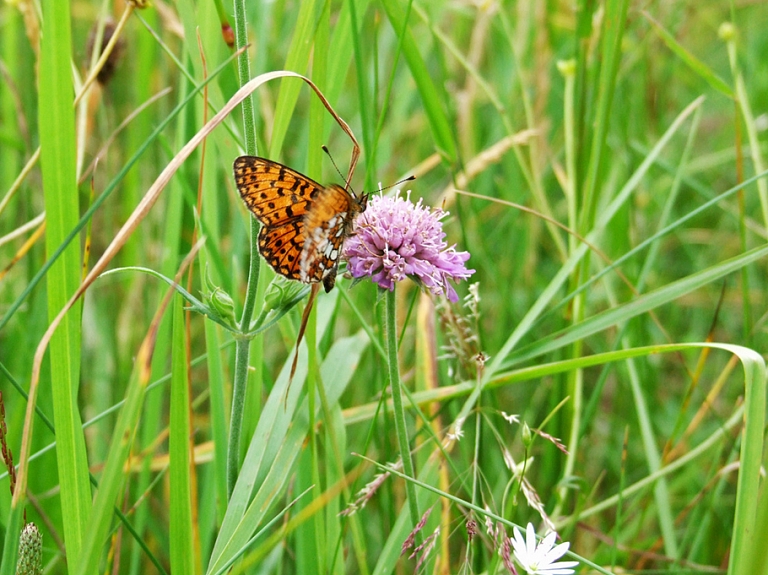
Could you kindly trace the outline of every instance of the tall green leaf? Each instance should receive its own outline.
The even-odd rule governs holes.
[[[191,451],[190,398],[188,364],[183,304],[185,300],[179,295],[174,296],[172,365],[169,450],[170,468],[170,548],[171,573],[193,574],[199,572],[199,558],[195,552],[194,540],[193,507],[191,476],[194,472]]]
[[[46,251],[50,258],[78,222],[79,212],[76,172],[76,144],[71,61],[72,45],[70,22],[70,4],[68,0],[45,0],[42,4],[44,26],[39,65],[39,86],[42,99],[39,106],[39,119],[42,173],[46,212]],[[54,415],[57,433],[57,457],[64,527],[63,532],[69,558],[68,567],[70,573],[74,572],[89,522],[91,498],[85,443],[78,405],[80,371],[81,305],[80,301],[73,307],[51,340],[50,349]],[[48,318],[53,320],[80,285],[81,265],[79,244],[75,242],[69,245],[47,274]]]

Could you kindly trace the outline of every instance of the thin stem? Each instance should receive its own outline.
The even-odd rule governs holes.
[[[239,458],[243,413],[247,384],[251,337],[244,337],[236,342],[235,365],[227,460],[227,495],[231,497],[239,472]],[[260,261],[257,245],[257,238],[260,226],[256,218],[251,218],[251,250],[247,290],[240,325],[240,331],[247,334],[253,314],[258,290],[260,271]],[[250,95],[242,102],[245,150],[248,155],[257,154],[253,100]],[[234,0],[235,30],[237,50],[247,45],[247,24],[244,0]],[[239,84],[242,88],[250,79],[250,64],[248,54],[245,50],[238,57]]]
[[[251,94],[242,103],[245,150],[247,154],[252,155],[256,154],[257,150],[255,131],[255,121],[253,99]],[[236,46],[239,51],[247,45],[247,20],[244,0],[234,0],[235,29],[236,39]],[[247,50],[243,50],[237,58],[239,82],[240,87],[244,86],[251,78],[250,71],[250,62]]]
[[[565,80],[564,116],[565,150],[567,178],[565,191],[568,209],[568,225],[571,230],[576,230],[578,226],[577,172],[576,167],[576,136],[575,99],[576,65],[575,59],[566,61],[558,62],[558,67]],[[572,234],[568,234],[569,255],[573,254],[578,246],[577,238]]]
[[[760,143],[750,103],[747,89],[738,62],[738,57],[735,36],[735,30],[729,22],[720,27],[720,35],[727,43],[727,50],[731,69],[734,79],[734,85],[737,98],[736,103],[742,115],[750,145],[749,147],[755,173],[765,172],[765,163],[760,152]],[[768,225],[768,181],[761,179],[756,182],[763,220],[763,226]]]
[[[577,176],[576,169],[575,123],[574,106],[575,96],[574,92],[576,76],[576,61],[570,60],[558,64],[561,73],[565,79],[565,95],[564,108],[567,176],[566,192],[569,225],[573,230],[577,229],[579,204],[576,189]],[[563,475],[567,477],[573,474],[576,465],[581,424],[583,393],[583,371],[575,370],[569,373],[568,380],[569,393],[573,399],[572,414],[568,439],[570,448],[568,454]],[[559,491],[559,500],[555,509],[560,510],[564,505],[568,491],[566,487],[562,487]],[[574,314],[580,309],[579,320],[583,317],[584,308],[582,299],[577,297],[574,301]],[[573,254],[578,247],[575,236],[569,234],[569,254]],[[581,352],[580,343],[576,343],[572,351],[577,358]],[[573,281],[578,286],[575,275]]]
[[[386,319],[385,323],[388,359],[388,371],[393,403],[393,412],[401,457],[403,464],[404,475],[415,479],[415,476],[408,438],[402,396],[397,349],[396,298],[396,292],[387,290],[386,295]],[[406,480],[406,491],[412,525],[417,525],[420,519],[414,483]],[[419,533],[416,538],[420,538]]]
[[[249,337],[236,340],[235,363],[231,412],[227,458],[227,495],[230,499],[239,474],[240,444],[248,371],[250,341]]]

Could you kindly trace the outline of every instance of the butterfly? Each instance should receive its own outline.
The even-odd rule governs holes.
[[[367,209],[368,193],[359,196],[338,185],[323,186],[304,175],[278,162],[254,156],[241,156],[234,161],[234,174],[237,187],[247,207],[263,225],[260,231],[258,241],[260,253],[276,272],[288,278],[306,283],[322,282],[327,293],[333,289],[344,240],[350,235],[356,217]]]

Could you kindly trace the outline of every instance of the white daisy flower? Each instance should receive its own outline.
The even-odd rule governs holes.
[[[573,567],[578,566],[578,561],[556,561],[567,552],[570,544],[564,543],[554,546],[557,534],[551,531],[538,545],[533,525],[528,522],[525,540],[518,527],[514,527],[514,536],[511,541],[515,558],[524,570],[530,575],[570,575],[574,573]]]

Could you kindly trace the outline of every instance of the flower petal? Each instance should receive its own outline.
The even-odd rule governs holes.
[[[537,570],[538,575],[571,575],[574,573],[574,569],[566,568],[558,568],[554,569],[548,568],[545,570]],[[574,563],[578,566],[578,562],[568,562],[570,563]]]
[[[547,551],[543,559],[545,561],[548,563],[552,563],[564,555],[568,551],[570,543],[564,542]]]
[[[536,554],[537,563],[541,563],[546,562],[548,563],[552,561],[546,561],[546,557],[552,548],[555,542],[557,535],[555,532],[550,532],[545,538],[540,541],[536,549]]]
[[[526,549],[529,555],[535,555],[537,544],[534,527],[532,523],[528,522],[526,529]]]
[[[521,532],[516,525],[513,530],[513,537],[511,542],[515,551],[519,551],[524,552],[526,549],[525,541],[521,533]]]

